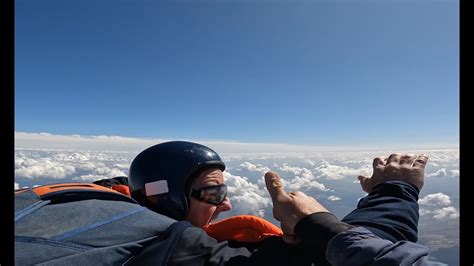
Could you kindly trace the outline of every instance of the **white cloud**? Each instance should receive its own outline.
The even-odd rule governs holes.
[[[447,173],[447,169],[446,168],[442,168],[433,173],[431,173],[425,176],[428,177],[444,177],[448,175]]]
[[[332,195],[328,197],[328,200],[335,201],[341,200],[341,198],[333,195]]]
[[[85,174],[87,175],[83,175],[76,177],[74,177],[73,180],[77,181],[81,181],[92,182],[103,179],[106,179],[111,178],[106,176],[94,174]]]
[[[169,139],[157,138],[153,139],[122,137],[124,136],[107,136],[103,135],[97,136],[65,135],[57,135],[46,133],[15,132],[15,148],[20,149],[39,149],[62,150],[87,151],[119,151],[138,152],[148,147],[162,142],[169,141]],[[190,140],[190,141],[201,143],[214,149],[219,153],[231,153],[235,155],[239,153],[266,153],[272,158],[281,154],[313,152],[318,151],[351,151],[368,149],[375,150],[382,150],[382,147],[338,146],[322,146],[296,145],[281,143],[249,143],[233,141],[211,140]],[[428,148],[443,148],[458,149],[457,144],[441,145],[435,144]],[[446,156],[434,157],[433,160],[441,161],[447,159],[452,154],[447,154]],[[392,143],[388,149],[395,149]]]
[[[259,164],[253,164],[247,161],[243,163],[239,166],[247,170],[252,171],[259,172],[263,174],[271,170],[267,167],[263,165]]]
[[[442,193],[437,193],[433,194],[429,194],[418,201],[421,207],[419,213],[423,216],[430,216],[434,219],[437,220],[454,219],[459,217],[459,213],[455,207],[449,206],[451,203],[450,197]]]
[[[418,203],[423,205],[440,206],[447,206],[451,204],[451,201],[449,196],[442,193],[434,193],[436,194],[431,194],[427,195],[421,199],[419,199]]]
[[[351,164],[364,165],[370,164],[371,166],[373,159],[365,158],[364,158],[357,160],[350,160],[342,159],[341,157],[341,161],[347,164]]]
[[[420,208],[419,213],[421,216],[425,216],[431,214],[432,212],[432,210],[424,209],[425,208]]]
[[[92,173],[90,174],[82,175],[78,177],[73,178],[73,180],[90,181],[94,181],[102,179],[106,179],[121,176],[127,176],[122,170],[114,168],[104,167],[99,167],[101,168],[94,169]]]
[[[434,218],[438,220],[447,219],[452,219],[457,218],[459,217],[459,213],[456,208],[455,208],[451,206],[449,207],[445,207],[441,209],[434,210],[433,213],[434,214],[433,217]]]
[[[330,190],[326,188],[324,184],[318,182],[318,181],[314,180],[314,177],[304,177],[294,176],[296,177],[290,180],[285,180],[287,183],[283,185],[288,188],[289,192],[290,191],[309,190],[314,188],[321,191],[326,191]]]
[[[86,171],[92,171],[98,168],[105,167],[105,163],[101,162],[93,161],[95,162],[85,162],[77,163],[76,168]]]
[[[54,158],[59,161],[89,161],[90,154],[88,153],[81,153],[75,152],[71,153],[59,152],[60,153],[55,153],[53,158]]]
[[[267,190],[265,188],[261,188],[256,184],[249,182],[247,177],[237,176],[225,171],[224,174],[225,182],[228,186],[229,198],[233,207],[232,213],[243,214],[251,214],[261,216],[265,215],[265,208],[270,207],[271,200]]]
[[[32,149],[66,150],[81,151],[139,151],[160,142],[165,141],[162,139],[157,139],[153,140],[112,136],[91,136],[69,135],[57,135],[41,133],[37,133],[15,132],[15,148]]]
[[[329,163],[326,163],[315,168],[315,175],[323,178],[330,179],[341,179],[345,177],[350,177],[357,178],[358,175],[363,175],[370,176],[372,172],[372,168],[369,164],[356,169],[345,166],[334,165]]]
[[[460,171],[458,170],[450,170],[450,173],[452,177],[459,177]]]
[[[119,176],[125,176],[133,155],[129,153],[111,152],[113,153],[101,152],[65,151],[37,150],[17,150],[15,152],[15,178],[19,178],[38,179],[38,183],[41,184],[41,179],[48,178],[55,178],[65,180],[62,182],[81,181],[92,181]]]
[[[130,164],[115,164],[113,165],[116,169],[117,168],[124,170],[128,170],[130,166]]]
[[[45,177],[58,179],[62,179],[66,177],[75,173],[75,167],[71,165],[52,161],[48,158],[31,159],[29,158],[15,158],[15,176],[20,177],[31,178]]]
[[[443,165],[451,163],[456,162],[459,160],[459,150],[457,149],[455,150],[444,151],[434,152],[425,152],[429,155],[429,159],[428,163],[434,164],[437,165]]]
[[[289,166],[289,165],[285,163],[283,166],[279,168],[282,171],[292,173],[295,175],[299,175],[303,177],[304,178],[314,178],[314,176],[310,169],[305,168]]]
[[[123,176],[126,175],[124,172],[119,169],[106,167],[100,167],[102,168],[95,169],[94,172],[101,175],[105,175],[111,177]]]
[[[448,206],[450,207],[445,207],[438,209],[431,210],[425,209],[420,209],[420,215],[426,216],[428,215],[432,216],[432,218],[436,220],[440,220],[455,219],[459,217],[459,213],[457,209],[452,206]]]

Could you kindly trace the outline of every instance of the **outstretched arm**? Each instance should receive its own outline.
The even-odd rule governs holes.
[[[388,159],[381,157],[375,158],[373,162],[373,173],[372,177],[358,176],[363,190],[370,194],[360,200],[356,209],[343,218],[343,221],[352,225],[363,226],[371,231],[379,237],[395,242],[401,240],[417,241],[417,228],[419,217],[418,195],[424,184],[424,170],[429,157],[423,154],[418,156],[410,154],[403,155],[399,154],[391,154]]]
[[[408,241],[400,241],[393,243],[388,240],[379,238],[371,232],[362,227],[356,227],[340,233],[331,239],[328,244],[326,256],[331,265],[350,265],[354,266],[363,265],[447,265],[442,263],[430,260],[428,256],[429,250],[426,246]]]
[[[371,178],[360,176],[361,186],[369,195],[360,201],[358,207],[341,222],[325,208],[312,198],[300,192],[286,193],[278,175],[269,171],[265,176],[267,188],[272,196],[274,208],[274,217],[282,223],[282,227],[288,243],[296,243],[300,240],[300,245],[309,252],[313,252],[315,261],[321,264],[328,264],[325,254],[328,241],[336,235],[358,226],[363,226],[371,230],[373,234],[393,242],[404,240],[417,241],[418,206],[417,202],[419,191],[424,183],[424,170],[428,157],[424,155],[417,156],[411,155],[392,154],[388,160],[379,157],[374,160],[374,173]],[[294,215],[283,215],[289,213]]]

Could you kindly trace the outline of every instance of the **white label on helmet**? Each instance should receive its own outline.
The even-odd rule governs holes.
[[[145,188],[146,196],[151,196],[166,193],[170,192],[169,191],[168,187],[167,182],[166,180],[161,180],[157,181],[148,183],[145,184]]]

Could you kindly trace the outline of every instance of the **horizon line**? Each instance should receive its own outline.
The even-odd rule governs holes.
[[[146,138],[130,137],[115,135],[105,135],[53,134],[45,132],[31,132],[15,131],[15,149],[64,150],[108,151],[119,151],[126,152],[139,151],[159,143],[176,140],[195,142],[209,146],[219,152],[226,153],[285,153],[320,152],[343,151],[365,151],[388,150],[434,150],[459,149],[459,144],[448,143],[442,144],[399,144],[388,146],[387,144],[377,145],[313,145],[267,142],[247,142],[235,140],[197,139]]]

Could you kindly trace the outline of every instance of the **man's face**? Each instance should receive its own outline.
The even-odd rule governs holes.
[[[221,212],[230,210],[232,207],[227,197],[226,197],[224,201],[217,206],[207,202],[191,197],[190,200],[190,205],[188,215],[186,219],[194,225],[201,228],[208,224],[213,220],[217,218],[218,214]],[[224,178],[223,173],[220,169],[216,168],[212,168],[204,171],[195,179],[190,189],[199,189],[210,186],[220,185],[224,183]]]

